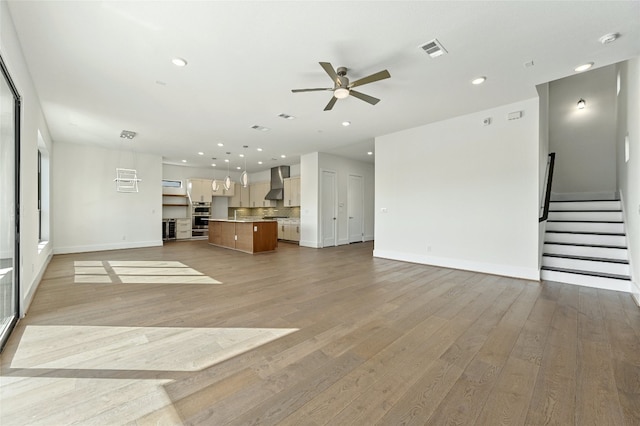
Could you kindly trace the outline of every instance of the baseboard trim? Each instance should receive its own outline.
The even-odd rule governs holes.
[[[100,251],[116,250],[125,249],[140,248],[162,246],[163,244],[162,240],[143,241],[122,243],[117,243],[96,245],[61,247],[54,247],[53,254],[63,254],[78,253]]]
[[[503,265],[447,258],[428,256],[422,256],[413,254],[374,249],[373,256],[375,257],[428,265],[469,271],[515,278],[534,281],[540,281],[540,271],[536,268],[516,267],[508,265]]]
[[[318,242],[316,241],[308,241],[302,240],[299,242],[299,246],[303,247],[316,248],[321,248]]]
[[[46,270],[53,256],[53,252],[51,250],[46,256],[44,261],[41,267],[32,282],[29,290],[22,300],[20,306],[20,318],[24,318],[35,296],[35,294],[40,284]]]

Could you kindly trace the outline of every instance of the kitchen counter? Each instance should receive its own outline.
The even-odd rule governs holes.
[[[209,219],[209,243],[216,246],[232,249],[248,253],[255,253],[272,251],[276,250],[278,242],[278,231],[277,222],[274,220],[256,219],[258,220]]]

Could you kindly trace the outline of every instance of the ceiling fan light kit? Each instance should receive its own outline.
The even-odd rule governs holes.
[[[345,99],[350,95],[374,106],[381,100],[379,99],[351,89],[355,87],[381,80],[383,79],[390,78],[390,73],[386,70],[375,73],[350,83],[347,77],[347,67],[340,67],[335,70],[331,64],[327,62],[321,62],[319,63],[335,84],[333,88],[323,88],[293,89],[292,92],[294,93],[316,91],[333,91],[333,96],[327,105],[323,110],[327,111],[332,109],[338,99]]]

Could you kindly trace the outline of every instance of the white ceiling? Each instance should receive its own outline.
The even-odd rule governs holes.
[[[54,141],[89,144],[136,151],[161,155],[166,163],[210,167],[211,157],[226,158],[229,151],[232,166],[244,166],[238,155],[246,152],[248,171],[259,171],[276,165],[299,163],[299,156],[316,150],[373,162],[373,138],[380,135],[536,96],[535,85],[568,76],[579,63],[594,62],[597,68],[640,55],[640,1],[446,1],[438,2],[424,1],[161,1],[9,1],[10,11]],[[323,112],[332,92],[290,93],[293,88],[332,87],[331,80],[318,64],[322,61],[348,68],[351,81],[387,68],[392,78],[361,86],[357,90],[382,99],[375,107],[352,97],[338,101],[332,111]],[[418,47],[436,37],[450,53],[434,60]],[[613,31],[622,34],[616,42],[604,46],[597,39]],[[124,142],[119,136],[124,129],[139,133],[132,142]],[[189,64],[181,69],[170,63],[173,57],[185,58]],[[487,76],[485,84],[473,87],[469,81],[478,76]],[[256,123],[271,129],[264,133],[250,128]],[[296,120],[279,119],[280,112],[294,115]],[[343,128],[342,121],[350,121],[353,125]]]

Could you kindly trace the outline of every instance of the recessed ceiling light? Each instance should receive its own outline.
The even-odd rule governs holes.
[[[188,161],[184,159],[180,161],[184,162],[182,163],[186,163]]]
[[[241,167],[240,166],[236,166],[236,167],[237,170],[241,170]]]
[[[284,155],[279,156],[282,158],[286,158],[286,155],[282,154]]]
[[[187,65],[187,61],[186,60],[182,58],[176,57],[171,60],[171,62],[175,65],[179,67],[183,67]]]
[[[243,158],[245,155],[243,154],[239,154],[239,157]]]
[[[352,123],[349,121],[344,121],[340,124],[342,124],[342,126],[346,127],[350,125]]]
[[[222,143],[217,143],[217,146],[222,147],[225,145]]]
[[[229,159],[227,159],[223,160],[227,163],[229,163]]]
[[[486,81],[486,77],[482,76],[477,78],[471,81],[472,84],[477,85],[484,83]]]
[[[211,164],[212,167],[216,167],[216,164],[214,163]]]
[[[204,152],[198,152],[198,155],[204,155]]]
[[[261,148],[257,148],[257,151],[261,152],[264,150]]]
[[[258,164],[261,165],[264,163],[262,161],[258,161]]]
[[[367,155],[373,155],[373,152],[369,151],[368,153],[367,151]]]
[[[607,44],[612,42],[616,40],[620,35],[619,33],[609,33],[611,34],[607,34],[599,38],[599,41],[603,44]]]
[[[269,129],[269,128],[262,126],[258,125],[254,125],[250,128],[260,131],[268,131]]]
[[[594,64],[593,62],[589,62],[579,66],[574,69],[575,72],[582,72],[587,70],[591,68]]]

